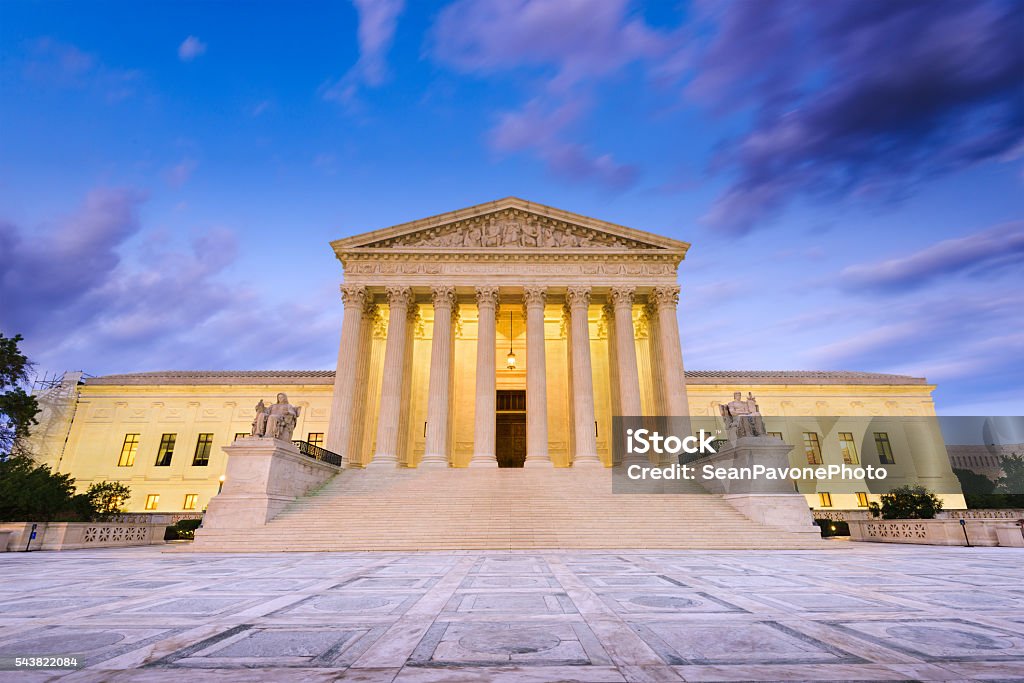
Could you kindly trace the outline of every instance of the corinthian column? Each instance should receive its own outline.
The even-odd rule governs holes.
[[[679,295],[679,286],[656,287],[652,294],[657,310],[658,345],[661,358],[661,367],[664,375],[665,408],[668,416],[678,418],[672,428],[680,434],[690,434],[689,410],[677,317],[677,307]]]
[[[456,299],[454,286],[434,287],[432,294],[434,313],[429,380],[425,453],[419,467],[448,467],[448,424],[451,371],[452,331],[452,314]]]
[[[352,417],[355,394],[358,388],[356,381],[357,370],[361,359],[351,351],[359,347],[362,334],[363,318],[367,295],[365,286],[342,285],[341,292],[344,308],[344,313],[329,424],[326,445],[327,450],[339,454],[344,462],[349,459],[348,448],[353,421]]]
[[[469,467],[498,467],[495,448],[496,434],[495,416],[496,406],[496,363],[495,359],[496,337],[496,309],[498,301],[498,287],[485,286],[476,288],[476,296],[478,308],[478,331],[476,377],[475,421],[474,434],[474,451]]]
[[[619,387],[619,396],[621,415],[628,416],[638,416],[642,415],[638,368],[635,344],[635,333],[633,325],[632,309],[634,292],[634,288],[619,287],[611,289],[611,299],[614,310],[614,314],[617,372]]]
[[[601,462],[597,454],[595,430],[595,416],[588,311],[590,300],[590,289],[585,287],[569,287],[567,293],[567,301],[570,309],[571,331],[572,382],[573,386],[575,449],[573,467],[601,466]]]
[[[524,467],[552,467],[548,449],[545,337],[544,323],[545,303],[545,289],[541,287],[525,287],[524,292],[524,306],[527,324],[527,356],[526,361],[527,381],[527,452]]]
[[[407,287],[388,287],[386,291],[389,305],[388,324],[381,392],[375,455],[368,467],[398,466],[398,440],[403,397],[404,358],[408,328],[407,315],[412,296],[411,289]]]

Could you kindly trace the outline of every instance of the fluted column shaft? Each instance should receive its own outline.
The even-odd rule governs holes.
[[[658,330],[658,344],[661,357],[661,365],[664,375],[665,408],[667,415],[683,421],[675,427],[676,431],[686,434],[690,433],[689,410],[677,317],[677,307],[679,295],[679,286],[655,288],[653,294],[654,302],[657,308]]]
[[[638,416],[642,415],[639,375],[635,343],[635,332],[633,324],[632,309],[634,292],[633,288],[612,288],[611,298],[614,309],[616,353],[618,367],[619,395],[621,414],[627,416]]]
[[[398,466],[398,441],[403,393],[404,358],[408,328],[407,315],[412,296],[410,287],[388,287],[387,294],[389,308],[388,323],[377,430],[376,451],[369,467]]]
[[[545,332],[545,289],[540,287],[527,287],[524,291],[524,304],[527,326],[527,356],[526,360],[527,380],[527,453],[523,467],[551,467],[552,464],[548,450],[547,398]]]
[[[449,463],[448,454],[448,422],[451,378],[452,340],[452,314],[456,299],[454,287],[447,286],[434,288],[432,292],[434,313],[428,393],[427,422],[425,452],[419,467],[447,467]]]
[[[590,289],[582,287],[570,287],[567,292],[567,299],[570,309],[571,326],[572,332],[571,338],[572,374],[574,412],[575,455],[573,463],[574,467],[598,466],[602,464],[597,454],[595,430],[595,415],[588,315],[588,309],[590,301]]]
[[[342,456],[343,462],[349,460],[348,448],[353,423],[352,416],[357,387],[356,377],[360,359],[352,350],[359,347],[362,334],[364,311],[367,295],[366,287],[361,286],[341,286],[341,292],[344,308],[344,312],[332,401],[326,444],[326,449]]]
[[[497,467],[496,448],[496,375],[495,349],[496,345],[496,310],[498,302],[498,287],[476,287],[476,296],[478,308],[478,328],[474,441],[474,450],[469,467]]]

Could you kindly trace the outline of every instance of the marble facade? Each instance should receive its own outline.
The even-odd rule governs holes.
[[[495,399],[497,389],[526,392],[526,466],[600,466],[611,462],[605,445],[599,450],[598,402],[611,401],[610,412],[617,415],[688,415],[688,406],[676,312],[679,294],[676,272],[689,244],[516,199],[507,199],[332,242],[345,273],[341,292],[345,309],[326,448],[343,456],[350,466],[447,466],[497,467]],[[411,423],[426,436],[423,453],[403,453]],[[661,378],[643,406],[640,378]],[[507,345],[518,357],[516,368],[506,368],[504,355],[496,352]],[[638,364],[638,344],[645,346],[643,375]],[[367,448],[366,432],[377,433],[372,449]],[[640,317],[651,334],[636,334]],[[606,368],[614,357],[614,373]]]

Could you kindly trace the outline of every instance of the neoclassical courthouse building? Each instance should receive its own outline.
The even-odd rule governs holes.
[[[690,415],[693,429],[719,429],[719,407],[737,391],[754,393],[769,428],[793,446],[791,463],[884,463],[894,484],[917,480],[938,491],[959,491],[934,420],[933,387],[922,378],[859,372],[684,370],[677,316],[679,267],[690,247],[687,243],[514,198],[509,198],[334,241],[331,245],[344,270],[341,340],[336,370],[286,371],[165,371],[91,377],[68,372],[62,384],[39,394],[44,410],[33,438],[38,459],[74,476],[81,487],[100,480],[118,480],[131,486],[130,511],[201,511],[218,492],[227,461],[222,448],[249,431],[257,401],[273,402],[280,391],[301,409],[294,437],[338,454],[350,468],[499,467],[575,468],[609,466],[613,415]],[[812,508],[864,508],[872,494],[861,484],[821,485],[799,484]],[[964,507],[961,495],[946,495],[948,507]]]

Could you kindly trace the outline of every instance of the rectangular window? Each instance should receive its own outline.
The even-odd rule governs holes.
[[[831,496],[829,492],[819,492],[820,507],[826,508],[828,507],[832,507],[832,501]]]
[[[808,464],[812,465],[823,464],[818,434],[814,432],[803,432],[803,441]]]
[[[213,433],[201,433],[198,438],[193,462],[193,466],[204,466],[208,465],[213,442]]]
[[[868,494],[865,492],[857,492],[856,494],[858,507],[867,508],[869,503],[868,498]]]
[[[875,432],[874,437],[880,464],[894,464],[894,459],[888,434],[883,432]]]
[[[859,460],[856,447],[852,433],[840,432],[839,439],[843,462],[850,465],[859,465]]]
[[[170,466],[176,441],[176,434],[163,434],[161,440],[155,465],[158,466]]]
[[[157,494],[151,494],[147,496],[145,506],[145,510],[150,511],[156,510],[158,506],[160,496]]]
[[[784,441],[784,436],[782,432],[767,432],[768,436],[774,437]]]
[[[130,433],[125,435],[121,453],[118,462],[118,467],[129,467],[133,466],[138,446],[139,438],[139,433]]]
[[[233,441],[234,440],[236,440],[250,436],[250,434],[246,432],[241,432],[243,433],[235,433]]]
[[[307,442],[311,445],[323,448],[324,438],[324,433],[309,433],[307,438]]]
[[[198,494],[186,494],[185,496],[183,508],[185,510],[195,510],[197,503]]]

